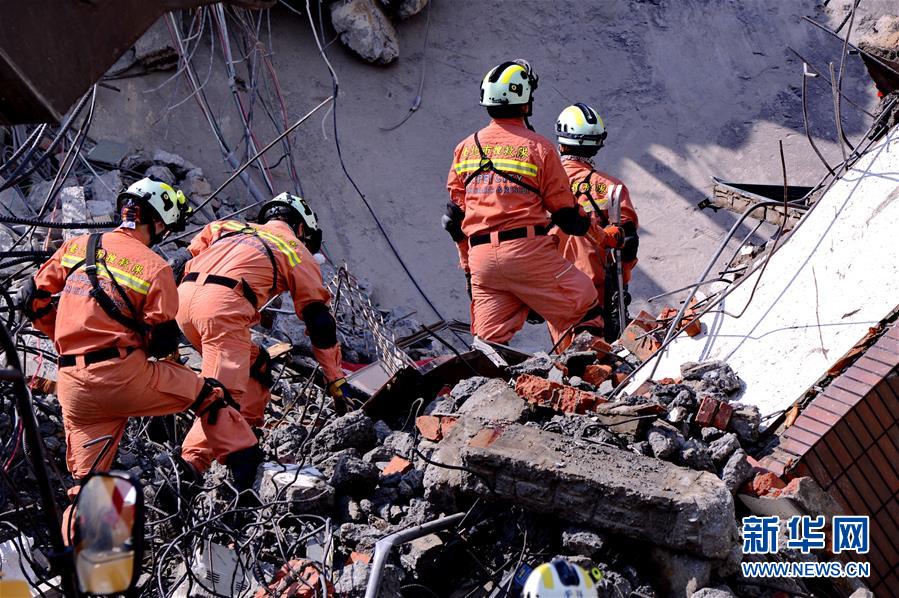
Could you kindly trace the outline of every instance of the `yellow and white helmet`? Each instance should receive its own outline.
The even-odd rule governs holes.
[[[155,212],[164,224],[167,230],[176,231],[184,226],[187,216],[191,213],[192,209],[186,196],[181,190],[177,190],[168,184],[153,178],[146,177],[132,184],[118,196],[118,207],[120,212],[128,200],[146,204]]]
[[[505,62],[495,67],[488,72],[482,81],[480,95],[480,105],[486,107],[512,105],[524,105],[529,104],[538,85],[538,78],[527,61],[520,59],[515,61]]]
[[[593,581],[583,569],[562,559],[555,559],[549,563],[542,564],[533,570],[526,580],[523,590],[523,598],[597,598],[598,595]]]
[[[595,110],[583,103],[577,103],[564,109],[560,114],[557,120],[556,127],[557,139],[560,144],[572,146],[591,146],[602,147],[607,135],[603,121]]]

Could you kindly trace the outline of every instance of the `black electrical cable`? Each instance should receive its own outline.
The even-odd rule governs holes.
[[[335,146],[342,171],[370,214],[394,256],[416,289],[428,305],[441,320],[446,320],[425,292],[403,259],[387,231],[366,197],[348,171],[342,152],[338,131],[338,118],[337,113],[339,85],[337,76],[327,57],[312,20],[309,0],[306,3],[308,16],[319,51],[332,79],[332,94],[334,98],[332,106],[332,118]],[[453,330],[454,334],[461,342],[465,341]],[[322,4],[319,0],[319,11],[322,11]]]
[[[0,259],[20,257],[49,257],[54,253],[53,251],[39,250],[21,250],[17,251],[0,251]]]

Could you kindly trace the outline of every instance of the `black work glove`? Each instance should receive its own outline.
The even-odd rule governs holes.
[[[441,219],[441,225],[450,235],[454,242],[459,243],[465,240],[466,236],[462,231],[461,226],[464,216],[464,212],[455,204],[451,202],[447,204],[445,213]]]
[[[472,283],[472,276],[470,272],[466,271],[465,273],[466,281],[466,287],[467,293],[470,299],[473,300]]]
[[[186,263],[192,258],[192,254],[185,248],[180,248],[167,262],[173,272],[176,284],[180,284],[184,274]]]

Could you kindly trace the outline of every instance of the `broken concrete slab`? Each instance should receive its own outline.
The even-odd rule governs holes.
[[[58,197],[62,210],[62,222],[86,222],[90,220],[90,214],[86,202],[84,188],[80,186],[62,188],[59,192]],[[62,231],[62,237],[66,240],[89,233],[88,229],[66,229]]]
[[[322,474],[314,468],[302,468],[298,465],[274,463],[263,463],[254,488],[263,502],[287,501],[291,502],[291,510],[295,512],[314,513],[327,513],[334,504],[335,489],[326,483]]]
[[[529,374],[543,377],[547,376],[554,367],[554,359],[544,352],[536,352],[533,356],[518,364],[509,368],[508,371],[514,376],[522,374]]]
[[[374,0],[339,0],[331,4],[330,9],[332,24],[335,30],[339,33],[341,42],[366,61],[378,64],[388,64],[396,60],[399,54],[398,36],[392,24]]]
[[[592,529],[574,526],[563,530],[562,537],[562,545],[566,550],[579,555],[591,558],[603,550],[606,545],[607,539],[601,534]]]
[[[703,588],[695,592],[691,596],[691,598],[736,598],[735,595],[728,586],[724,585],[715,586],[707,588]]]
[[[711,473],[697,472],[603,445],[580,445],[561,435],[516,424],[503,425],[483,427],[463,446],[461,456],[465,466],[489,481],[497,497],[513,501],[537,512],[561,515],[572,521],[590,525],[595,528],[712,559],[725,559],[737,540],[733,498],[723,482]],[[479,479],[475,478],[481,494],[493,495]],[[473,429],[463,417],[455,429]]]
[[[362,410],[357,410],[340,417],[335,418],[328,422],[322,429],[310,442],[310,453],[314,455],[320,453],[337,451],[348,448],[354,448],[362,452],[369,451],[375,444],[377,439],[373,422]]]
[[[721,477],[728,489],[732,493],[736,493],[741,486],[751,479],[754,473],[754,467],[749,463],[746,452],[741,449],[737,449],[728,459],[722,468]]]
[[[736,434],[731,433],[727,433],[722,436],[712,441],[709,445],[712,459],[716,465],[720,466],[725,463],[735,451],[739,450],[741,446]]]
[[[712,576],[713,562],[705,559],[699,559],[688,555],[675,553],[671,551],[654,545],[646,554],[652,565],[653,570],[658,576],[658,584],[662,594],[672,598],[689,598],[698,590],[708,585]]]
[[[492,379],[478,388],[462,405],[457,413],[475,415],[491,421],[507,421],[519,423],[525,421],[530,410],[527,403],[501,379]]]

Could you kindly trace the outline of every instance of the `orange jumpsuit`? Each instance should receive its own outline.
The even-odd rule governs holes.
[[[93,288],[82,266],[75,269],[84,259],[89,235],[68,239],[34,276],[37,289],[51,294],[60,293],[58,308],[34,320],[34,326],[49,336],[61,356],[76,356],[76,366],[60,366],[58,374],[58,398],[62,408],[67,448],[67,467],[77,481],[87,476],[96,460],[96,471],[108,471],[130,417],[173,414],[187,410],[197,399],[205,380],[187,367],[170,361],[150,361],[144,349],[144,341],[138,333],[113,320],[89,294]],[[137,238],[132,230],[121,228],[102,236],[99,254],[104,256],[108,270],[97,260],[98,282],[125,315],[130,311],[120,298],[110,279],[111,274],[127,295],[141,320],[151,326],[174,320],[178,305],[178,296],[171,268]],[[209,425],[207,414],[194,424],[206,430],[217,459],[257,443],[251,429],[235,409],[227,407],[218,412],[215,425]],[[121,356],[86,365],[83,356],[91,352],[118,347]],[[84,448],[85,443],[107,436],[113,437],[109,447],[102,455],[105,441]],[[35,311],[50,307],[50,298],[36,298],[32,304]],[[73,496],[79,491],[76,486],[69,493]]]
[[[274,220],[262,225],[249,226],[236,220],[210,222],[193,240],[188,248],[194,257],[185,266],[185,279],[196,273],[196,281],[185,280],[179,287],[180,303],[177,319],[182,331],[203,356],[202,375],[216,378],[228,389],[241,408],[241,414],[251,426],[261,424],[271,392],[249,373],[260,349],[251,342],[250,328],[261,320],[258,310],[272,297],[288,291],[293,299],[295,311],[302,318],[303,309],[314,303],[327,304],[331,295],[323,285],[319,265],[286,223]],[[194,424],[183,443],[182,456],[200,471],[207,469],[214,455],[207,443],[204,429]],[[326,348],[313,347],[313,352],[322,369],[325,379],[330,382],[342,378],[340,344]],[[241,285],[235,288],[210,283],[206,280],[209,275],[245,282],[256,297],[255,305],[243,294]],[[273,292],[273,268],[269,249],[277,267],[277,281]],[[243,229],[254,234],[235,234]]]
[[[538,234],[537,227],[545,229],[550,223],[549,213],[577,205],[570,190],[568,179],[553,145],[545,138],[527,129],[522,118],[493,119],[478,135],[484,153],[498,169],[538,190],[539,194],[518,185],[489,170],[477,175],[466,186],[466,180],[481,165],[481,156],[472,134],[457,145],[447,184],[451,199],[464,213],[461,229],[468,239],[458,244],[461,266],[472,276],[472,333],[486,340],[505,344],[524,324],[531,308],[550,324],[554,342],[597,304],[596,292],[589,278],[559,254],[556,237]],[[500,241],[496,233],[523,228],[527,231],[523,238]],[[489,234],[489,242],[472,245],[472,238]]]
[[[638,227],[638,217],[629,196],[628,190],[621,180],[604,173],[593,170],[591,163],[583,159],[565,155],[562,159],[563,166],[569,178],[571,187],[584,211],[590,215],[593,222],[591,234],[583,237],[570,236],[557,229],[552,232],[559,237],[559,248],[563,256],[591,278],[597,291],[599,301],[604,302],[606,267],[608,263],[608,248],[615,246],[613,240],[607,240],[607,236],[602,230],[603,226],[610,224],[608,210],[610,199],[616,186],[620,186],[621,223],[630,222]],[[638,260],[634,259],[622,265],[624,284],[629,283],[632,271]],[[597,214],[586,194],[590,195],[600,209],[601,214]]]

